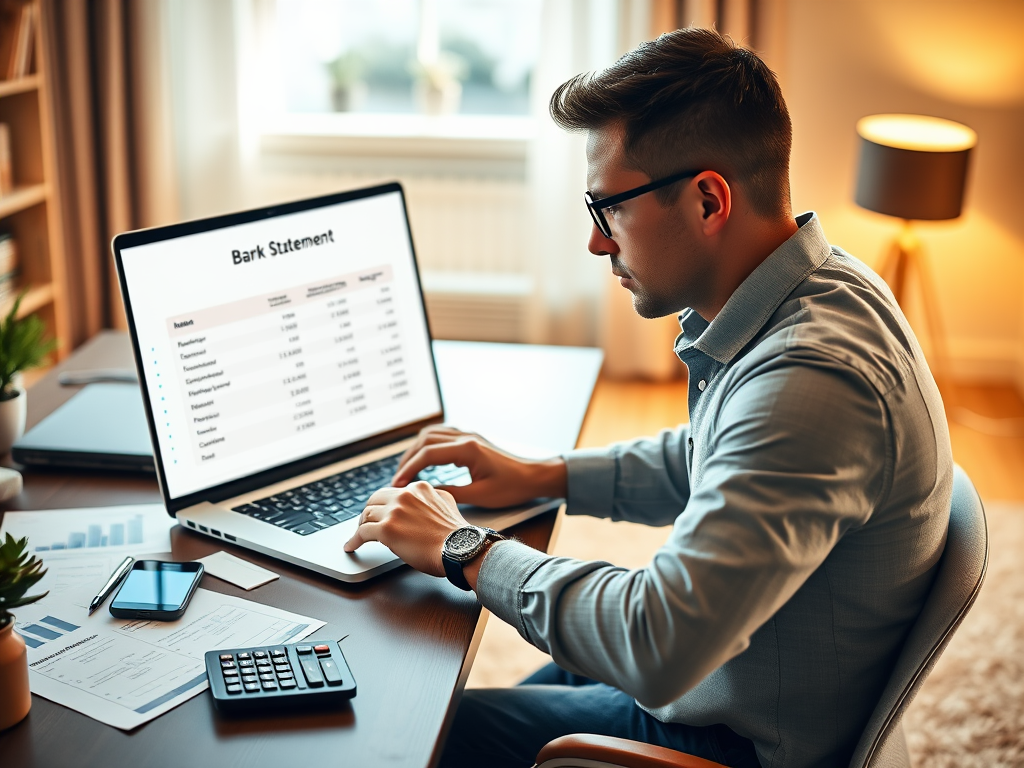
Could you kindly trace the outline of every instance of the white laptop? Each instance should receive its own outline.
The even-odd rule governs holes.
[[[401,564],[385,546],[371,542],[352,555],[342,551],[370,492],[389,484],[399,457],[422,427],[443,421],[444,413],[402,187],[391,184],[116,236],[113,248],[151,435],[157,475],[166,508],[183,526],[345,581],[361,581]],[[524,507],[492,513],[464,510],[471,522],[501,529],[556,507],[558,500],[542,500]],[[457,485],[470,481],[466,470],[450,466],[430,469],[423,477],[437,484]]]

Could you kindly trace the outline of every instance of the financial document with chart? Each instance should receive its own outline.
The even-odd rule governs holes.
[[[146,296],[146,302],[132,304],[131,309],[169,495],[176,498],[412,422],[442,410],[414,260],[404,220],[403,199],[398,191],[122,249],[124,278],[133,296]]]

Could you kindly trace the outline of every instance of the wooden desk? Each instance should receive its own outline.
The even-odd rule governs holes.
[[[246,766],[408,766],[418,768],[435,764],[450,720],[461,694],[487,618],[473,595],[404,567],[361,585],[349,585],[176,527],[171,533],[174,559],[190,560],[224,549],[281,574],[281,579],[248,593],[215,578],[205,577],[202,587],[312,616],[328,622],[315,637],[345,638],[341,645],[358,683],[358,694],[349,708],[324,713],[226,719],[217,713],[205,692],[128,734],[34,695],[32,711],[22,723],[0,734],[0,752],[5,766],[58,768],[92,766],[139,768],[147,766]],[[134,476],[91,473],[34,472],[25,476],[25,492],[7,504],[5,509],[42,509],[161,502],[155,481]],[[32,387],[28,399],[30,427],[76,392],[58,385],[57,374],[64,369],[133,367],[125,335],[104,332]],[[563,364],[577,379],[571,386],[580,423],[601,361],[597,350],[567,350]],[[549,513],[512,529],[518,538],[539,549],[547,549],[556,525],[556,513]],[[442,383],[456,373],[441,362],[446,355],[438,354]],[[507,348],[522,363],[530,348]],[[475,429],[478,425],[460,402],[458,409]],[[508,370],[490,372],[501,377],[507,388]],[[448,346],[446,351],[458,357],[458,346]],[[483,347],[462,349],[478,355]],[[494,414],[483,413],[484,423]]]

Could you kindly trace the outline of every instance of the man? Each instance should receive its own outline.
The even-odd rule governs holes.
[[[589,249],[606,256],[644,318],[682,312],[675,352],[688,365],[690,425],[651,438],[538,462],[515,459],[474,436],[448,428],[428,429],[405,455],[393,485],[371,496],[349,550],[370,539],[382,541],[412,566],[435,576],[445,575],[444,545],[451,579],[468,581],[483,604],[556,662],[516,689],[467,691],[458,711],[442,765],[529,766],[543,743],[564,733],[589,732],[649,741],[734,766],[845,766],[926,595],[944,544],[952,482],[952,460],[940,397],[912,332],[883,282],[859,261],[827,243],[815,215],[791,216],[788,172],[792,128],[779,86],[763,62],[713,31],[687,28],[646,43],[600,74],[577,77],[560,87],[550,102],[553,118],[566,129],[588,131],[588,205],[594,220]],[[514,541],[475,541],[454,501],[501,507],[541,496],[566,496],[569,512],[674,527],[647,567],[636,571],[545,555]],[[425,466],[450,462],[469,467],[473,483],[445,491],[409,481]]]

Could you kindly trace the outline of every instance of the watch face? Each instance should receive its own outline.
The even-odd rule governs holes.
[[[480,529],[473,527],[464,527],[453,532],[448,538],[445,545],[446,549],[454,556],[470,554],[483,542],[485,535]]]

